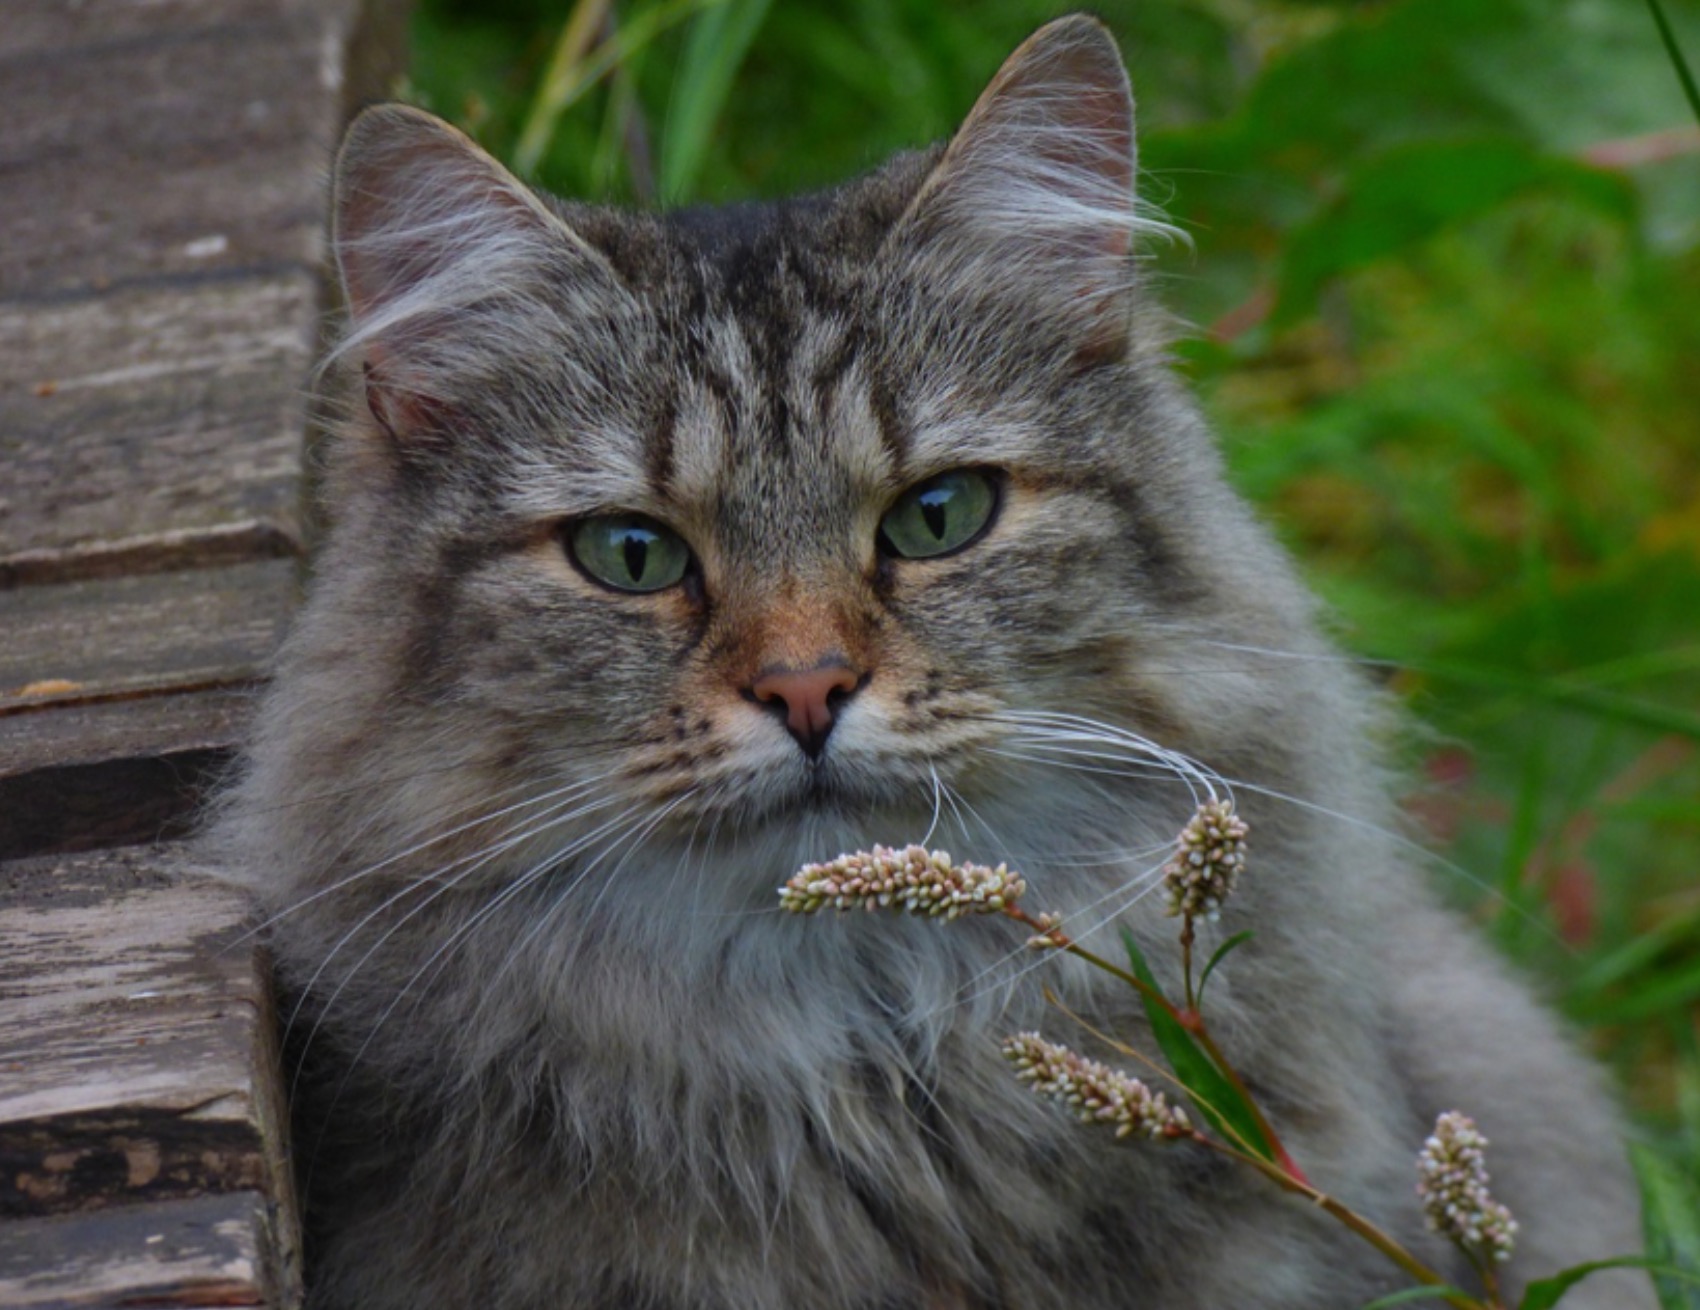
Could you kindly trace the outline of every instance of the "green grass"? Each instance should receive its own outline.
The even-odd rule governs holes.
[[[1166,296],[1198,329],[1183,347],[1183,363],[1219,424],[1236,482],[1267,511],[1333,609],[1347,647],[1382,661],[1429,731],[1409,743],[1414,812],[1452,863],[1471,872],[1455,891],[1512,957],[1538,973],[1621,1077],[1646,1133],[1680,1166],[1642,1172],[1654,1209],[1671,1217],[1666,1247],[1692,1257],[1700,1226],[1691,1183],[1700,1152],[1700,326],[1700,107],[1674,52],[1700,50],[1700,6],[1692,0],[1113,0],[1094,6],[1124,44],[1140,101],[1144,193],[1192,235],[1194,246],[1154,250]],[[417,22],[413,95],[512,160],[527,124],[525,171],[563,194],[645,201],[733,200],[828,183],[950,130],[1005,54],[1058,6],[1026,0],[629,0],[611,5],[586,48],[560,56],[572,6],[536,0],[426,0]]]

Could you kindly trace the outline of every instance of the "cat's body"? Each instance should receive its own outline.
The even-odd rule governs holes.
[[[782,916],[774,889],[802,861],[918,838],[1025,872],[1033,902],[1115,951],[1113,916],[1168,965],[1176,927],[1146,891],[1194,796],[1119,728],[1229,777],[1253,830],[1253,867],[1205,947],[1246,926],[1257,931],[1211,982],[1215,1028],[1311,1176],[1462,1279],[1419,1218],[1413,1155],[1441,1109],[1471,1113],[1490,1136],[1496,1193],[1518,1214],[1520,1277],[1636,1245],[1616,1125],[1596,1075],[1408,867],[1372,745],[1382,711],[1320,640],[1290,567],[1223,482],[1211,441],[1165,364],[1161,322],[1132,273],[1132,113],[1115,48],[1095,23],[1067,19],[1016,54],[947,152],[902,158],[837,192],[769,207],[648,218],[539,202],[450,130],[410,111],[379,110],[356,125],[339,174],[339,249],[368,403],[334,450],[331,538],[217,836],[265,905],[303,1067],[297,1139],[315,1236],[314,1307],[695,1310],[1349,1307],[1404,1284],[1388,1263],[1321,1215],[1195,1146],[1117,1143],[1035,1101],[998,1057],[998,1037],[1028,1027],[1087,1045],[1041,997],[1041,983],[1138,1048],[1155,1047],[1127,992],[1070,961],[1028,953],[1009,922]],[[998,500],[981,534],[936,559],[894,555],[889,517],[908,489],[962,469]],[[691,552],[684,576],[654,591],[612,590],[598,569],[658,567],[672,530]],[[612,565],[573,532],[629,511]],[[1635,1282],[1601,1283],[1578,1307],[1650,1305]]]

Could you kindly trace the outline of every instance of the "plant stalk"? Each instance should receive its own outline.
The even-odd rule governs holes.
[[[1308,1183],[1286,1173],[1281,1167],[1194,1130],[1192,1139],[1217,1151],[1248,1164],[1282,1188],[1307,1199],[1365,1240],[1418,1282],[1431,1286],[1445,1286],[1447,1281],[1406,1249],[1393,1237],[1343,1203]],[[1440,1295],[1458,1310],[1495,1310],[1493,1306],[1462,1293],[1448,1292]]]

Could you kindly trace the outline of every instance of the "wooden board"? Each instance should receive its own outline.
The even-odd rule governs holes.
[[[297,590],[294,562],[288,560],[258,560],[215,569],[190,569],[0,590],[0,628],[7,636],[0,650],[0,714],[53,700],[82,701],[188,686],[216,685],[257,678],[274,648]]]
[[[170,846],[0,864],[0,1001],[7,1019],[0,1031],[0,1220],[96,1211],[118,1205],[255,1191],[279,1202],[279,1253],[293,1261],[296,1248],[275,1031],[264,961],[254,941],[244,937],[251,909],[240,893],[187,873],[185,852]]]
[[[299,1242],[265,962],[238,932],[248,908],[231,889],[183,877],[181,850],[149,843],[183,832],[203,787],[230,758],[281,623],[292,606],[302,541],[301,466],[311,424],[307,391],[327,300],[322,229],[331,147],[351,108],[389,86],[405,46],[406,0],[4,0],[0,26],[0,153],[6,181],[0,188],[0,1307],[299,1305]]]
[[[8,180],[0,195],[0,296],[36,295],[73,288],[98,289],[129,279],[294,263],[317,268],[322,256],[325,166],[341,123],[354,104],[383,95],[398,72],[405,5],[389,0],[7,0],[0,35],[0,80],[8,89],[8,108],[0,132]]]
[[[81,851],[181,837],[191,825],[199,803],[233,756],[251,709],[255,687],[232,686],[103,702],[55,705],[40,712],[0,717],[0,860],[52,852]]]
[[[263,675],[297,591],[295,564],[285,559],[0,590],[0,789],[0,859],[179,836],[208,786],[233,753],[249,702]]]
[[[270,1215],[263,1195],[246,1192],[111,1210],[95,1216],[69,1215],[0,1224],[0,1304],[11,1310],[117,1310],[129,1308],[277,1306],[293,1304],[298,1297],[270,1244]]]
[[[9,556],[34,553],[38,561],[30,580],[53,573],[39,563],[41,553],[100,542],[142,542],[166,534],[254,523],[284,542],[294,542],[306,423],[306,389],[317,338],[319,284],[313,273],[299,271],[210,281],[192,287],[143,287],[46,303],[0,302],[0,527],[0,569]]]

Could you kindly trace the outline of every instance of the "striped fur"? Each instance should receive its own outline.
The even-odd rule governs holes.
[[[1083,1042],[1041,999],[1040,985],[1147,1050],[1152,1040],[1126,994],[1066,961],[1033,957],[1005,922],[801,921],[776,913],[774,890],[798,863],[877,842],[924,841],[1023,870],[1035,901],[1111,952],[1122,926],[1168,962],[1175,928],[1146,892],[1201,779],[1229,779],[1254,830],[1255,867],[1210,939],[1255,927],[1211,989],[1219,1031],[1315,1178],[1443,1264],[1412,1195],[1414,1151],[1439,1109],[1465,1109],[1492,1137],[1496,1187],[1523,1219],[1523,1274],[1633,1246],[1633,1214],[1608,1097],[1550,1019],[1425,888],[1399,836],[1374,744],[1389,728],[1384,707],[1323,641],[1290,566],[1224,481],[1212,440],[1166,364],[1164,321],[1140,278],[1139,244],[1162,230],[1135,205],[1131,98],[1113,42],[1092,20],[1049,25],[1013,56],[952,142],[825,193],[764,206],[640,216],[539,198],[449,127],[411,109],[377,108],[353,126],[338,168],[338,251],[351,323],[330,364],[351,398],[326,485],[331,534],[208,850],[258,893],[286,992],[316,1310],[497,1307],[503,1310],[981,1310],[1350,1307],[1399,1285],[1392,1271],[1317,1214],[1190,1147],[1119,1149],[1034,1102],[1000,1065],[997,1037],[1030,1026]],[[939,561],[892,561],[875,550],[879,519],[901,492],[938,471],[996,469],[1003,506],[981,542]],[[602,590],[564,557],[561,524],[614,509],[650,514],[681,534],[698,562],[686,585],[644,597]],[[831,657],[867,672],[816,763],[747,692],[761,668]],[[1635,1283],[1599,1280],[1576,1307],[1650,1305]]]

